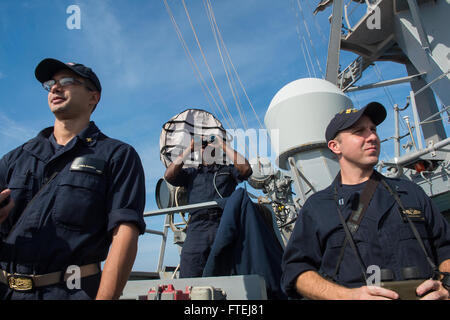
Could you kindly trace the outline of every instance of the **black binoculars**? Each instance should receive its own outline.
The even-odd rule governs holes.
[[[200,140],[201,142],[202,148],[204,148],[209,144],[215,141],[216,137],[214,135],[211,135],[207,136],[194,136],[194,142],[200,144]]]
[[[404,280],[411,280],[420,279],[420,275],[419,268],[415,266],[411,266],[413,267],[406,267],[401,269],[402,275]],[[391,269],[382,269],[380,270],[381,274],[381,281],[384,282],[390,281],[394,281],[394,275]]]
[[[381,287],[383,287],[394,291],[399,294],[399,299],[406,300],[416,300],[420,298],[416,292],[417,287],[426,280],[424,279],[420,279],[420,273],[418,267],[412,266],[414,267],[407,267],[402,269],[402,275],[404,280],[398,281],[394,281],[394,275],[391,269],[381,269]]]

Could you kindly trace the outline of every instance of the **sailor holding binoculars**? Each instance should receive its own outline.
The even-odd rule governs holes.
[[[246,159],[236,151],[220,137],[199,137],[200,139],[192,139],[189,147],[184,150],[168,167],[164,176],[165,180],[175,186],[183,186],[187,188],[189,205],[198,203],[221,199],[230,196],[238,184],[249,177],[252,173],[251,167]],[[222,212],[220,208],[192,210],[186,232],[186,238],[181,252],[180,263],[180,277],[201,277],[218,228]],[[200,151],[201,161],[197,168],[189,168],[183,169],[183,164],[191,155],[195,151]],[[232,160],[233,164],[224,163],[222,153]]]

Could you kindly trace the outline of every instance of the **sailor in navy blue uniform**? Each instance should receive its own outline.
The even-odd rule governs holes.
[[[386,119],[386,111],[381,104],[373,102],[359,110],[349,109],[336,115],[327,127],[326,139],[331,150],[338,158],[341,170],[337,177],[329,187],[310,196],[299,213],[299,217],[285,251],[282,265],[283,271],[282,284],[287,294],[292,298],[305,297],[311,299],[399,299],[397,292],[373,284],[371,276],[377,270],[382,281],[399,281],[413,278],[425,280],[416,288],[416,294],[424,299],[447,299],[449,295],[441,281],[442,273],[432,280],[438,267],[441,272],[450,272],[450,231],[448,223],[430,199],[419,186],[407,180],[387,178],[376,172],[373,168],[378,161],[380,150],[380,141],[376,131],[376,126]],[[371,198],[358,224],[351,225],[352,212],[357,212],[365,189],[369,183],[374,183]],[[425,253],[413,231],[413,226],[422,240]],[[350,227],[344,230],[343,223],[350,226],[357,226],[353,234]],[[354,248],[350,240],[349,234],[352,236]]]
[[[136,254],[138,236],[145,231],[143,212],[145,204],[145,183],[143,170],[139,156],[131,146],[104,135],[90,119],[91,114],[99,101],[101,88],[98,78],[91,69],[81,64],[65,63],[52,59],[45,59],[39,63],[35,71],[36,77],[48,91],[48,103],[55,116],[54,126],[43,130],[34,138],[4,156],[0,161],[0,184],[3,196],[10,195],[12,201],[0,212],[3,219],[0,228],[2,241],[0,249],[0,299],[118,299],[129,276]],[[106,261],[102,273],[99,267],[102,261]]]
[[[201,203],[215,200],[219,202],[223,198],[229,197],[239,183],[247,179],[251,175],[252,170],[247,160],[221,139],[216,139],[207,145],[203,144],[201,148],[202,163],[196,168],[183,168],[184,161],[190,157],[195,148],[194,138],[192,139],[190,148],[188,148],[168,166],[164,176],[165,180],[175,186],[183,186],[187,188],[189,204]],[[180,259],[180,277],[201,277],[217,231],[222,213],[222,208],[211,208],[209,209],[198,209],[190,212],[190,217],[186,232],[186,238],[183,244]],[[222,150],[234,164],[222,164]]]

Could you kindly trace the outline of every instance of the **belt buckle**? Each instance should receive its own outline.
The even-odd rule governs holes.
[[[32,290],[33,290],[34,286],[33,278],[31,276],[22,274],[12,274],[8,276],[8,282],[9,288],[19,292],[28,292]]]

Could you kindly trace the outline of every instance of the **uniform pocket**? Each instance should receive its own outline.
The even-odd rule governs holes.
[[[397,253],[399,257],[399,261],[402,261],[402,265],[406,267],[416,267],[420,273],[420,277],[424,278],[429,277],[432,271],[423,251],[409,224],[405,222],[399,229],[399,240]],[[434,251],[431,246],[432,240],[424,223],[422,222],[413,222],[416,229],[420,237],[429,257],[434,261]]]
[[[12,226],[17,223],[20,218],[23,211],[26,207],[32,196],[31,190],[31,186],[28,184],[30,179],[27,175],[13,175],[10,180],[7,187],[11,190],[11,197],[14,202],[14,206],[7,219],[4,223],[1,224],[0,228],[2,231],[2,233],[9,233]]]
[[[346,236],[344,231],[337,231],[339,232],[334,232],[329,238],[327,247],[329,247],[331,249],[335,248],[339,248],[343,245],[345,236]]]
[[[361,281],[361,273],[358,254],[364,262],[371,261],[371,246],[366,227],[364,225],[360,225],[358,231],[351,236],[357,248],[358,253],[355,252],[351,245],[349,240],[345,241],[346,237],[346,233],[342,229],[334,232],[327,240],[326,247],[322,261],[322,270],[330,276],[334,274],[339,261],[339,270],[335,279],[347,284],[357,283]],[[345,247],[344,252],[342,252],[344,243],[345,243]]]
[[[401,226],[399,230],[399,240],[401,240],[416,239],[416,238],[409,223],[403,223],[405,224]],[[428,239],[429,235],[425,226],[424,223],[420,222],[413,222],[414,225],[418,233],[422,239]]]
[[[20,201],[18,200],[25,200],[29,198],[29,194],[30,190],[29,186],[27,184],[28,180],[26,175],[15,175],[17,176],[13,176],[8,184],[8,187],[11,191],[11,197],[18,202]]]
[[[93,175],[88,173],[78,172],[71,172],[61,177],[57,188],[55,200],[55,210],[53,216],[55,223],[69,229],[79,230],[88,229],[97,224],[106,224],[105,213],[105,202],[106,186],[102,176]]]

